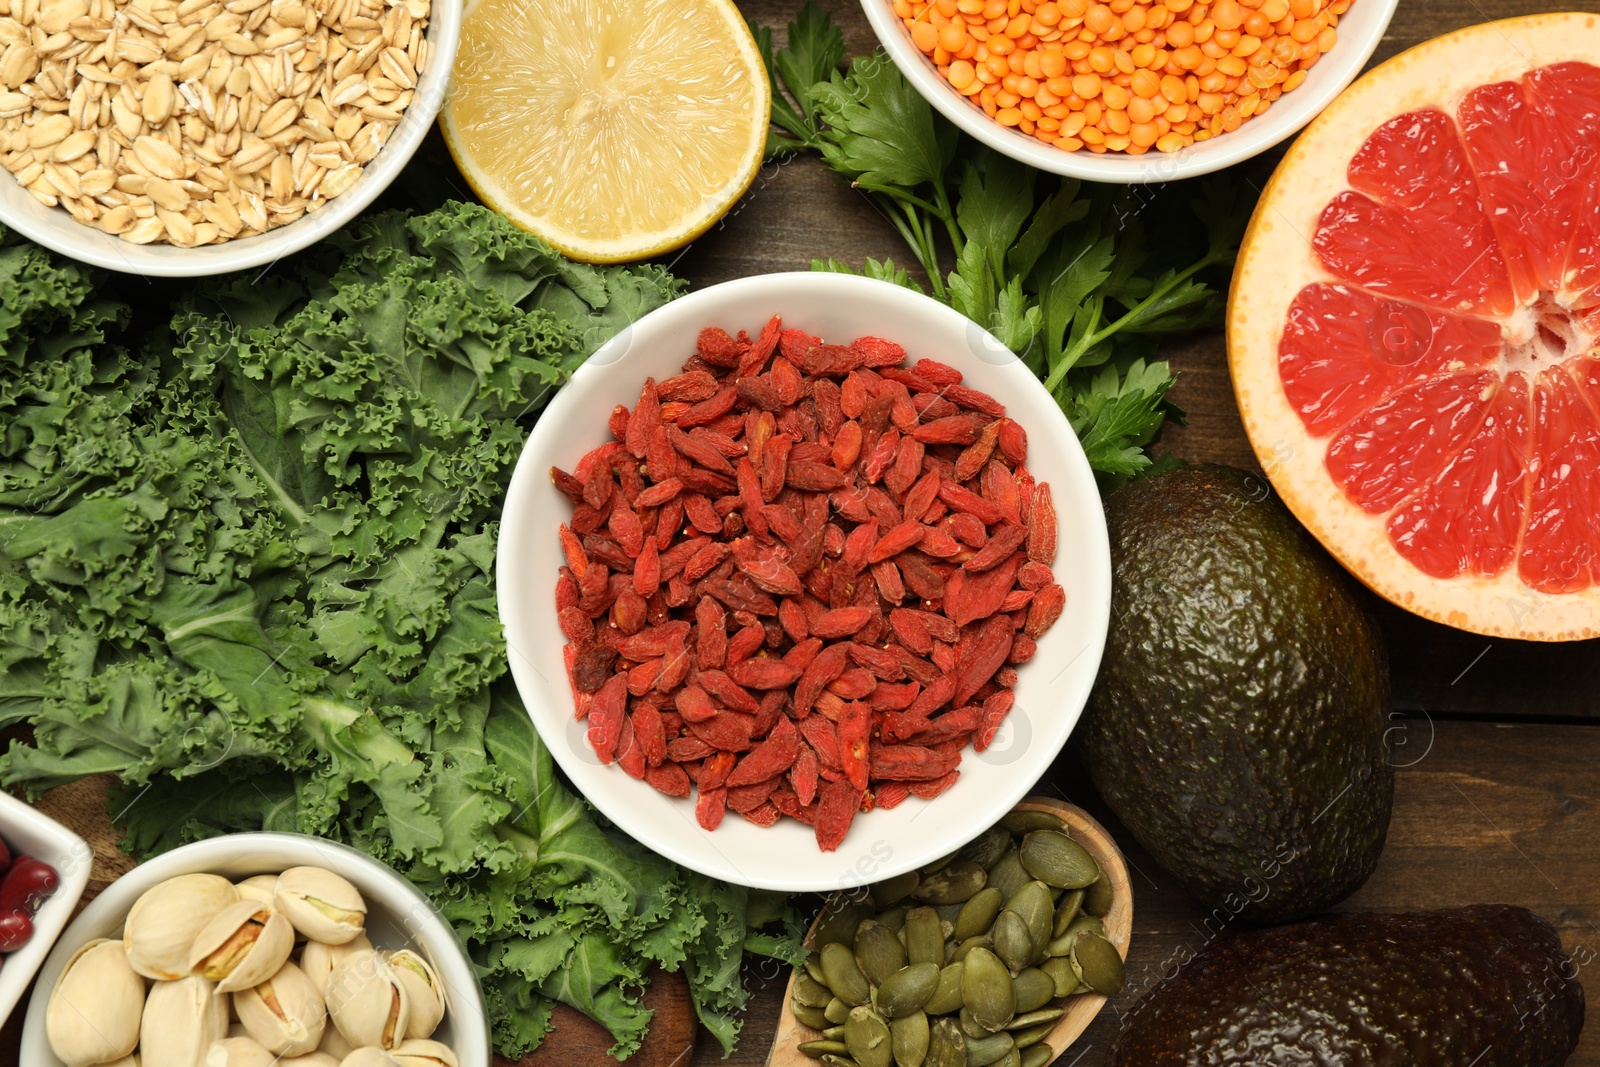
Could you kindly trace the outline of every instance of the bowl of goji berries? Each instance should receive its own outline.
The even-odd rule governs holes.
[[[1111,585],[1108,543],[1097,484],[1067,419],[1030,369],[995,338],[954,310],[908,289],[855,276],[805,272],[746,278],[697,291],[642,318],[580,367],[535,426],[509,486],[500,531],[496,582],[513,677],[537,729],[571,783],[625,832],[684,866],[739,884],[789,891],[828,890],[879,881],[935,860],[986,829],[1031,788],[1062,748],[1088,698],[1106,637]]]

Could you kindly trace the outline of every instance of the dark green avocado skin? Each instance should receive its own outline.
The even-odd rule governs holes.
[[[1114,493],[1106,505],[1114,573],[1110,633],[1100,675],[1075,740],[1099,792],[1139,841],[1180,884],[1214,909],[1206,924],[1212,930],[1240,922],[1281,922],[1317,914],[1355,891],[1369,878],[1383,846],[1392,807],[1394,772],[1384,742],[1389,723],[1389,682],[1385,644],[1360,587],[1298,524],[1260,476],[1229,467],[1193,466],[1145,477]]]
[[[1480,906],[1410,914],[1338,915],[1278,928],[1229,934],[1212,943],[1149,993],[1125,1016],[1108,1067],[1561,1067],[1576,1048],[1585,1018],[1583,989],[1553,927],[1524,908],[1501,905]]]

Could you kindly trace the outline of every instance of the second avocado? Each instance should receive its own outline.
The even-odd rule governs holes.
[[[1197,465],[1148,476],[1116,492],[1106,503],[1115,578],[1110,635],[1096,688],[1075,738],[1100,794],[1156,860],[1198,898],[1218,909],[1218,921],[1281,922],[1313,914],[1348,896],[1369,878],[1381,851],[1392,808],[1394,773],[1386,752],[1390,684],[1382,637],[1356,583],[1300,527],[1259,476],[1233,468]]]

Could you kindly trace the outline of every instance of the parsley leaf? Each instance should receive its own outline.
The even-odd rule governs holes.
[[[809,1],[788,25],[788,46],[781,51],[774,51],[771,29],[750,24],[772,85],[772,122],[788,134],[776,133],[769,136],[767,155],[817,146],[819,129],[812,92],[817,84],[825,82],[846,56],[842,34],[823,10],[813,0]]]

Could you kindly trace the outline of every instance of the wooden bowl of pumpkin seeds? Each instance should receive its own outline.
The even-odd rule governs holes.
[[[804,942],[811,955],[791,976],[767,1067],[1045,1067],[1079,1037],[1111,996],[1121,991],[1132,922],[1131,888],[1123,858],[1103,827],[1078,807],[1046,797],[1028,797],[982,835],[935,863],[886,881],[832,895],[812,925]]]

